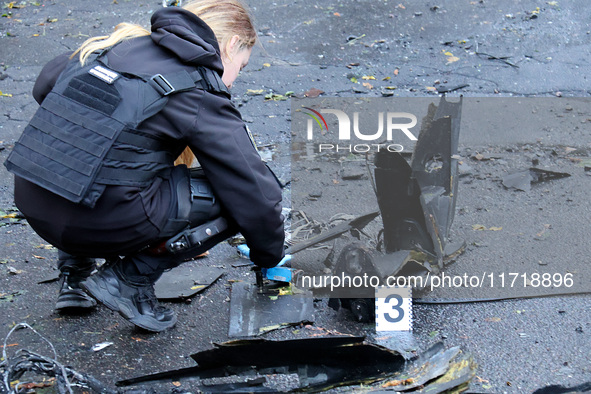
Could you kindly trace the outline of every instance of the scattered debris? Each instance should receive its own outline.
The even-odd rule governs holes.
[[[9,274],[14,275],[22,274],[24,272],[21,270],[19,270],[11,266],[7,266],[7,270]]]
[[[515,68],[519,68],[519,66],[507,60],[511,58],[510,56],[497,56],[491,55],[477,50],[476,49],[475,54],[479,56],[486,56],[488,61],[489,60],[497,60],[502,62],[510,66]]]
[[[462,84],[450,87],[449,87],[442,85],[437,87],[436,89],[438,93],[446,93],[451,92],[462,89],[470,86],[468,85],[470,84]]]
[[[442,344],[437,344],[411,363],[407,363],[400,354],[385,347],[366,342],[364,337],[320,337],[281,341],[257,340],[239,340],[214,344],[215,348],[190,355],[199,366],[142,376],[118,382],[118,386],[127,386],[138,383],[169,379],[179,381],[183,378],[213,378],[222,377],[243,378],[256,373],[270,377],[296,375],[300,384],[291,391],[319,391],[343,386],[362,385],[367,392],[383,392],[384,388],[400,391],[406,391],[421,388],[421,392],[438,393],[455,388],[463,390],[474,376],[476,366],[471,357],[458,348],[444,349]],[[241,392],[270,391],[265,385],[266,378],[245,382],[213,384],[204,387],[205,392]]]
[[[190,263],[186,263],[164,273],[154,286],[156,295],[159,300],[185,300],[203,291],[216,281],[223,273],[223,269],[209,266],[197,266]]]
[[[5,302],[11,302],[13,301],[15,297],[19,296],[25,293],[25,291],[16,291],[8,294],[6,293],[0,293],[0,303]]]
[[[344,180],[358,180],[364,178],[365,173],[362,169],[352,168],[345,168],[341,170],[341,178]]]
[[[30,392],[35,388],[43,388],[50,384],[56,388],[58,393],[74,393],[73,387],[83,387],[94,393],[116,393],[102,383],[91,376],[80,373],[64,365],[57,361],[57,353],[52,343],[45,338],[29,325],[25,323],[19,323],[12,328],[4,340],[3,357],[0,366],[1,382],[3,390],[8,393]],[[44,356],[26,349],[19,349],[14,354],[9,356],[6,349],[9,337],[16,331],[25,328],[30,329],[45,342],[50,346],[54,358]],[[47,376],[54,379],[47,380]],[[13,382],[17,384],[12,386]]]
[[[92,350],[95,352],[102,350],[107,347],[113,345],[113,342],[103,342],[101,343],[100,343],[93,345]]]
[[[314,314],[313,299],[311,293],[291,295],[281,287],[273,289],[266,288],[261,292],[258,286],[244,282],[234,282],[232,286],[230,304],[230,320],[229,337],[239,337],[254,336],[285,327],[310,323],[314,322]]]
[[[567,394],[582,393],[591,391],[591,381],[577,386],[571,387],[567,387],[560,385],[552,385],[542,388],[536,390],[531,394]]]
[[[545,170],[537,168],[529,168],[531,169],[521,171],[507,175],[502,180],[503,186],[508,189],[514,189],[527,192],[531,190],[531,185],[551,180],[564,178],[566,177],[570,177],[570,174]]]

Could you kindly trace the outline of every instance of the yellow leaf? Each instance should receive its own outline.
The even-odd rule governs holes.
[[[263,93],[265,91],[262,89],[255,90],[249,89],[247,89],[247,94],[252,95],[259,95]]]
[[[398,88],[394,86],[393,86],[386,86],[385,89],[392,90],[394,90]]]
[[[427,86],[426,89],[427,91],[436,92],[436,88],[431,86]]]
[[[474,224],[473,226],[472,224],[472,229],[476,231],[486,230],[486,227],[484,225],[478,224]]]
[[[269,63],[264,63],[263,66],[265,67],[269,67],[272,65]]]
[[[498,231],[502,230],[502,227],[490,227],[489,230],[492,231]]]
[[[453,56],[453,54],[451,52],[447,51],[443,53],[445,54],[443,55],[449,56]]]
[[[460,57],[452,56],[447,59],[447,64],[449,64],[457,61],[461,59],[458,58]]]
[[[40,35],[38,34],[33,34],[33,37],[37,37]]]
[[[194,285],[196,286],[192,286],[191,289],[192,290],[196,290],[201,289],[205,287],[205,285]]]
[[[0,92],[0,96],[7,97],[12,97],[12,94],[4,93],[1,91]]]
[[[392,78],[388,76],[384,78],[383,77],[382,81],[387,81],[391,79]]]
[[[363,78],[361,79],[366,80],[373,80],[377,79],[373,76],[368,76],[366,75],[361,77]]]

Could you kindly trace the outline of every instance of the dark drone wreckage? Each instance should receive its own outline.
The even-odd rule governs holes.
[[[453,222],[458,191],[458,145],[460,129],[462,101],[452,102],[442,97],[438,105],[430,104],[427,114],[422,121],[420,134],[409,164],[403,153],[386,149],[377,150],[374,161],[375,168],[373,177],[379,210],[358,216],[337,225],[311,238],[291,246],[286,252],[293,254],[320,243],[334,239],[348,232],[356,235],[374,219],[380,215],[383,226],[375,249],[354,241],[343,248],[337,258],[325,263],[332,274],[329,280],[302,275],[295,279],[296,286],[313,289],[316,295],[329,295],[333,307],[342,306],[351,310],[358,321],[369,321],[373,316],[373,300],[375,284],[388,285],[387,278],[435,275],[442,271],[445,262],[462,253],[465,247],[465,242],[450,243],[447,238]],[[371,285],[356,286],[353,292],[350,284],[351,278],[362,276],[371,279]],[[339,277],[337,287],[330,281]]]

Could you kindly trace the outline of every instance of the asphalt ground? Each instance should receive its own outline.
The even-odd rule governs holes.
[[[451,97],[553,97],[546,108],[553,113],[553,126],[530,124],[515,127],[507,116],[488,121],[485,129],[475,120],[462,125],[459,153],[469,168],[461,179],[452,237],[466,240],[469,246],[465,254],[447,268],[447,273],[481,272],[496,264],[525,271],[576,265],[579,279],[588,281],[589,181],[584,168],[591,145],[588,98],[589,87],[591,12],[585,1],[459,1],[305,1],[250,2],[262,41],[234,87],[233,96],[259,145],[269,151],[270,165],[284,182],[291,179],[291,113],[289,100],[281,100],[289,92],[302,97],[313,88],[323,90],[321,97],[381,98],[384,93],[402,97],[428,97],[437,100],[437,89],[469,85],[447,94]],[[222,267],[227,273],[210,288],[189,302],[169,304],[180,315],[176,328],[157,335],[143,333],[103,307],[86,316],[63,316],[52,311],[59,284],[38,282],[54,274],[55,253],[22,221],[0,227],[0,314],[0,339],[17,323],[26,322],[54,344],[60,360],[107,383],[134,376],[193,365],[188,355],[228,339],[230,281],[255,280],[247,267],[233,268],[237,261],[235,248],[223,243],[196,264]],[[590,296],[561,297],[452,305],[414,305],[414,350],[420,353],[433,343],[443,341],[446,346],[461,346],[479,365],[470,391],[527,393],[550,384],[575,386],[591,380]],[[0,161],[4,159],[37,106],[30,93],[40,68],[56,54],[74,49],[89,36],[107,34],[121,20],[146,24],[152,12],[160,7],[159,1],[86,1],[51,1],[3,3],[0,21]],[[571,177],[534,186],[529,193],[505,190],[499,180],[510,170],[531,167],[534,159],[545,168],[571,173]],[[373,325],[354,323],[346,312],[331,311],[324,301],[316,303],[316,328],[375,337]],[[344,198],[330,207],[338,213],[359,214],[376,207],[367,196],[368,179],[340,183]],[[317,221],[328,221],[328,191],[317,201],[298,200]],[[0,209],[8,213],[12,206],[12,177],[1,167],[0,172]],[[277,330],[267,337],[281,339],[315,335],[319,331],[309,328]],[[36,337],[19,331],[13,340],[20,346],[44,346]],[[285,206],[292,206],[292,188],[284,190]],[[92,345],[112,341],[112,345],[95,353]],[[574,124],[559,124],[575,112]],[[475,112],[464,107],[465,120]],[[474,230],[476,223],[488,230]],[[477,159],[479,153],[492,159]],[[336,163],[319,163],[328,168]]]

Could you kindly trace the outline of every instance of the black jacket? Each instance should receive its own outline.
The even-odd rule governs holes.
[[[179,155],[187,145],[195,153],[208,179],[230,218],[235,222],[251,250],[251,260],[261,266],[275,266],[283,256],[284,233],[281,212],[281,190],[275,177],[262,161],[254,148],[238,111],[225,95],[196,89],[173,95],[162,111],[144,122],[138,127],[140,131],[163,140],[173,155]],[[74,254],[124,254],[155,241],[170,215],[177,210],[167,177],[157,177],[149,187],[109,186],[93,209],[72,203],[21,179],[16,179],[14,199],[37,233],[59,248]],[[186,70],[193,71],[196,66],[205,66],[222,75],[223,69],[218,45],[211,29],[200,19],[191,13],[180,8],[164,8],[154,13],[152,20],[152,34],[148,37],[130,39],[116,46],[107,54],[109,63],[114,69],[151,75]],[[67,54],[55,58],[45,66],[37,80],[33,92],[35,99],[40,103],[51,89],[69,59]]]

